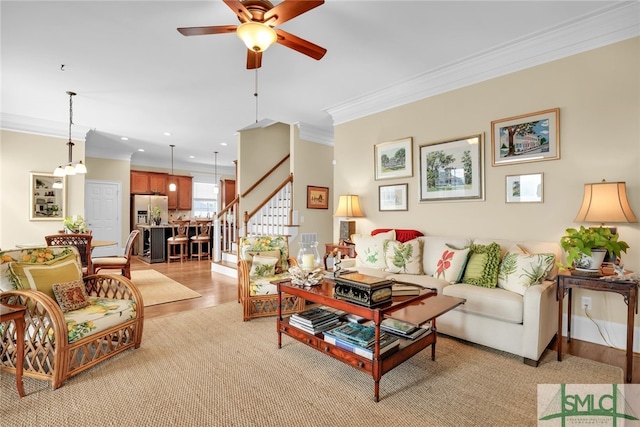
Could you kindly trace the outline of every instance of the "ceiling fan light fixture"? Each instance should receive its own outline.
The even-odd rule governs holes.
[[[274,43],[276,43],[277,35],[274,29],[267,25],[259,22],[252,21],[248,21],[239,25],[236,31],[239,38],[244,42],[248,49],[258,52],[263,52]]]

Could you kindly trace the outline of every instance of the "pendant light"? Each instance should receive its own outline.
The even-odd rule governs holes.
[[[72,100],[76,93],[71,91],[66,92],[69,96],[69,137],[67,145],[68,145],[68,163],[64,167],[58,166],[54,171],[54,177],[63,177],[67,175],[83,174],[87,174],[87,169],[81,160],[74,166],[72,158],[72,151],[74,144],[72,141],[73,110]]]
[[[216,150],[214,153],[215,157],[214,170],[214,193],[217,194],[219,193],[219,186],[217,168],[217,159],[218,153]]]
[[[172,144],[170,145],[171,149],[171,174],[170,178],[169,191],[173,191],[172,192],[176,191],[177,186],[174,180],[174,174],[173,161],[174,149],[175,145]]]

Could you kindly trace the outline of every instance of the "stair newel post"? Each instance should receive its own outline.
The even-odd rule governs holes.
[[[214,230],[213,235],[214,247],[213,254],[214,258],[214,262],[220,262],[222,259],[222,255],[221,246],[222,242],[221,227],[220,218],[216,215],[214,215],[214,219],[213,224]]]

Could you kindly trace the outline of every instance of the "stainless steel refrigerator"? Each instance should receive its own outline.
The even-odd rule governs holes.
[[[157,206],[161,209],[161,224],[168,224],[169,213],[168,212],[168,196],[152,195],[133,195],[131,202],[131,223],[134,230],[137,225],[146,225],[152,223],[151,215],[152,209]]]

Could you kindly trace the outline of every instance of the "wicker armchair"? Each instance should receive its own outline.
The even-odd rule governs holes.
[[[253,318],[277,315],[278,303],[277,286],[269,282],[288,275],[288,267],[297,265],[296,258],[289,258],[287,236],[250,236],[240,238],[239,246],[238,275],[238,300],[243,306],[243,320],[247,321]],[[259,277],[252,273],[253,260],[256,255],[278,258],[278,267],[275,274]],[[286,314],[302,311],[305,305],[305,300],[288,294],[282,294],[282,312]]]
[[[92,305],[64,313],[56,300],[43,291],[26,288],[18,289],[20,285],[15,276],[14,267],[17,263],[45,270],[57,268],[62,269],[60,265],[73,263],[68,261],[55,264],[56,258],[72,251],[77,257],[76,271],[80,265],[78,250],[74,247],[44,247],[0,252],[0,303],[26,306],[25,329],[24,376],[50,381],[53,390],[60,387],[66,380],[129,348],[138,348],[141,342],[144,316],[144,306],[140,292],[126,277],[114,275],[98,275],[80,276]],[[16,362],[15,329],[12,323],[0,323],[0,370],[15,373]],[[55,274],[62,278],[62,273],[56,270]]]

